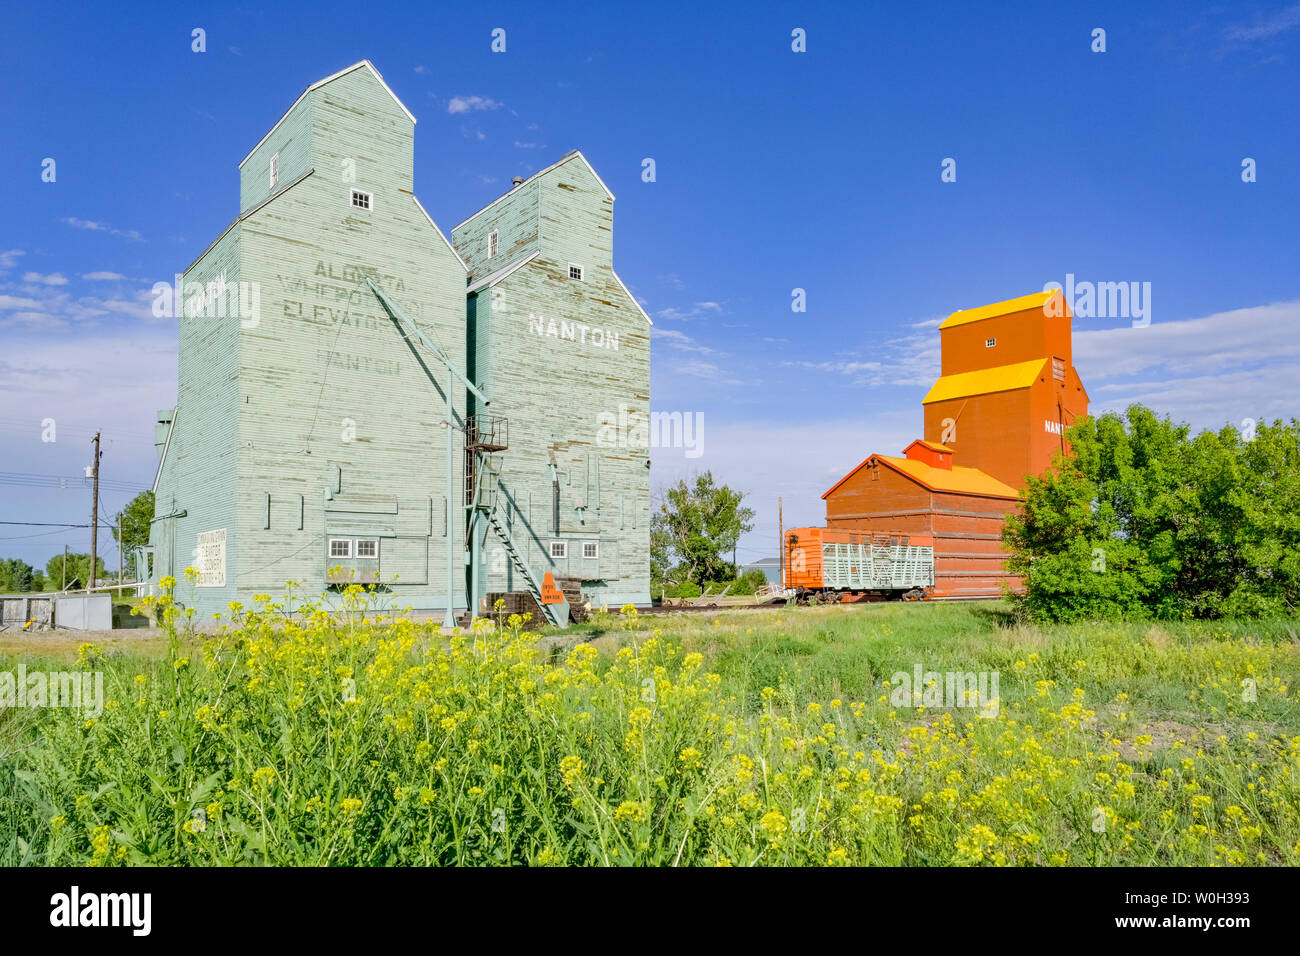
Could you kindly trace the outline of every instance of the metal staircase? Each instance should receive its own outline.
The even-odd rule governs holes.
[[[507,527],[501,520],[496,510],[492,509],[485,513],[490,526],[501,542],[512,565],[517,569],[524,581],[529,592],[552,624],[564,627],[567,623],[567,613],[562,617],[560,608],[567,609],[566,605],[543,603],[542,597],[541,584],[523,557]]]
[[[546,604],[542,598],[542,581],[525,560],[523,551],[517,544],[497,509],[500,469],[494,455],[508,448],[507,423],[505,419],[487,415],[474,415],[467,419],[464,432],[466,439],[466,467],[465,472],[466,500],[470,502],[473,512],[484,514],[489,527],[499,540],[512,566],[518,571],[528,590],[551,624],[562,627],[568,624],[568,604]],[[467,535],[473,535],[472,526],[467,525]]]

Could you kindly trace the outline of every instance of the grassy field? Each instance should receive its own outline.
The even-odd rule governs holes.
[[[1300,648],[1293,621],[1019,627],[998,602],[973,604],[887,604],[650,616],[610,614],[542,639],[514,628],[444,637],[428,624],[316,612],[285,622],[265,603],[221,636],[160,636],[79,650],[79,663],[10,645],[0,648],[0,671],[85,668],[104,672],[104,711],[93,717],[69,708],[7,708],[0,716],[0,864],[174,864],[1147,865],[1293,865],[1300,860]]]

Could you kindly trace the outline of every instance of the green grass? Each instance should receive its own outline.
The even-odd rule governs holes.
[[[0,711],[0,864],[832,864],[1294,864],[1300,860],[1300,649],[1293,621],[1023,626],[999,602],[865,605],[666,615],[597,614],[584,626],[539,637],[514,631],[443,638],[433,626],[319,613],[286,623],[268,606],[243,616],[230,634],[204,639],[173,635],[144,649],[83,652],[84,666],[103,670],[108,707],[94,721],[67,709]],[[922,671],[999,674],[996,715],[966,707],[899,705],[893,678]],[[0,648],[0,672],[43,661],[36,650]]]

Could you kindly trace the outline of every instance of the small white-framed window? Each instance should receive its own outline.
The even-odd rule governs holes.
[[[368,211],[373,210],[373,197],[372,193],[354,188],[350,190],[350,203],[352,207]]]
[[[488,239],[488,258],[496,257],[498,251],[499,233],[496,229],[490,232]]]
[[[279,161],[277,152],[271,156],[269,167],[269,184],[272,189],[276,186],[279,178]]]
[[[584,542],[583,545],[582,555],[584,559],[597,559],[599,556],[599,542]]]
[[[991,348],[996,346],[996,338],[987,338],[984,344],[986,348]]]
[[[575,280],[582,281],[584,277],[584,269],[582,265],[570,263],[568,266],[569,278]]]
[[[356,549],[355,556],[360,559],[374,559],[378,557],[379,543],[378,539],[357,539],[355,543]]]
[[[345,538],[331,538],[329,541],[329,556],[332,558],[350,558],[352,555],[352,540]]]
[[[567,541],[552,541],[550,544],[550,558],[567,559]]]

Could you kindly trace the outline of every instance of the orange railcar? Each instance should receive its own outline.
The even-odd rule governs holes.
[[[808,527],[789,529],[784,536],[784,586],[803,594],[834,594],[843,599],[868,595],[917,598],[925,596],[934,583],[934,563],[933,540],[930,535],[873,533],[831,528]]]

